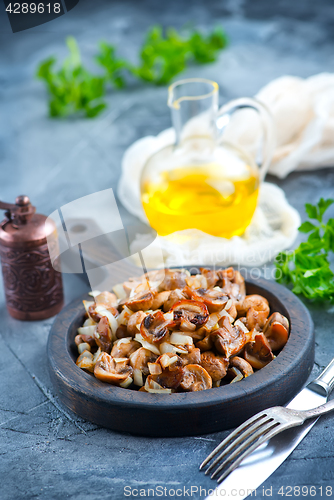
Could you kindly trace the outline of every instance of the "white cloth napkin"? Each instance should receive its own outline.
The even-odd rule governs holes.
[[[289,76],[284,76],[269,83],[256,95],[257,99],[266,104],[272,114],[276,131],[276,148],[269,172],[283,179],[295,169],[311,169],[334,165],[334,74],[324,73],[305,79]],[[212,236],[193,229],[178,232],[166,237],[160,237],[160,242],[167,265],[217,264],[234,264],[258,266],[272,259],[279,251],[289,248],[295,240],[300,220],[298,213],[288,203],[282,190],[272,184],[263,183],[260,192],[259,204],[251,223],[242,237],[234,237],[229,240]],[[118,188],[118,196],[123,205],[134,215],[147,222],[140,200],[140,175],[145,162],[155,152],[174,141],[174,129],[167,129],[155,137],[151,136],[142,138],[129,147],[123,158],[122,173]],[[261,125],[255,121],[253,113],[245,110],[233,119],[227,131],[227,139],[253,152],[261,135]]]

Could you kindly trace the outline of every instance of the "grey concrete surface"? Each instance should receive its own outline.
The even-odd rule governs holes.
[[[216,80],[220,84],[222,102],[238,96],[252,95],[273,78],[286,74],[304,77],[323,71],[332,71],[334,66],[334,5],[331,0],[312,1],[212,0],[208,2],[133,0],[108,2],[81,0],[78,6],[60,19],[25,32],[12,34],[4,10],[0,14],[0,199],[12,202],[18,194],[27,193],[41,213],[48,214],[65,203],[107,187],[116,187],[123,152],[136,139],[148,134],[156,134],[171,124],[166,103],[166,87],[154,88],[133,83],[125,90],[108,94],[109,109],[96,120],[52,120],[48,118],[44,87],[34,77],[37,62],[53,53],[63,58],[66,52],[64,38],[70,34],[77,36],[85,62],[93,55],[98,40],[105,39],[119,45],[122,54],[134,61],[145,30],[154,23],[179,27],[190,21],[200,28],[209,29],[215,23],[222,23],[230,37],[230,45],[213,65],[190,67],[183,76],[204,76]],[[53,390],[47,370],[46,343],[52,319],[41,322],[17,322],[7,315],[2,287],[0,298],[0,500],[33,499],[123,499],[125,486],[148,489],[160,486],[173,489],[194,486],[210,489],[214,484],[198,470],[198,465],[226,433],[174,439],[151,439],[112,432],[81,420],[62,406]],[[321,419],[288,459],[265,483],[265,488],[273,488],[272,499],[284,498],[277,493],[281,486],[316,486],[316,496],[307,495],[303,498],[326,498],[326,486],[334,487],[334,440],[332,416]],[[334,195],[334,168],[315,172],[293,173],[284,180],[270,179],[284,189],[291,204],[304,216],[304,203]],[[316,362],[312,376],[316,376],[334,355],[333,328],[333,307],[307,303],[315,323],[316,341]],[[66,275],[64,279],[66,304],[89,288],[78,275]],[[132,216],[122,209],[123,222],[133,221]],[[191,498],[205,498],[198,490]],[[261,487],[256,497],[263,497]]]

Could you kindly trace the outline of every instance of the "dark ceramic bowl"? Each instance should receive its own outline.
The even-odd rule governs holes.
[[[260,294],[268,299],[272,312],[278,311],[288,318],[290,323],[290,333],[288,342],[276,358],[264,368],[240,382],[208,390],[191,393],[177,393],[168,395],[152,394],[112,386],[100,381],[90,374],[77,367],[75,363],[77,353],[74,342],[77,328],[82,325],[85,311],[81,301],[88,296],[80,297],[67,306],[57,317],[51,329],[47,348],[51,378],[60,399],[68,408],[81,417],[97,424],[114,430],[149,436],[182,436],[209,433],[235,427],[259,411],[271,406],[283,405],[293,398],[307,380],[314,362],[314,344],[313,323],[308,311],[299,299],[292,293],[281,285],[261,279],[254,281],[246,281],[247,294]]]

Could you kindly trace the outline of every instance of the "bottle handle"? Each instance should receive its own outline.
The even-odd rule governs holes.
[[[216,123],[220,137],[222,136],[223,131],[229,122],[232,114],[238,110],[248,108],[253,109],[258,112],[261,119],[263,143],[262,148],[262,160],[259,165],[260,179],[262,181],[266,174],[273,156],[275,145],[275,140],[274,125],[272,117],[266,106],[259,101],[253,98],[249,98],[245,97],[236,99],[226,104],[219,110]]]

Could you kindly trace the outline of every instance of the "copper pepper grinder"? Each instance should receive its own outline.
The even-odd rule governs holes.
[[[55,232],[55,227],[50,220],[46,223],[47,217],[36,213],[36,208],[32,206],[27,196],[18,196],[15,204],[0,202],[0,209],[6,209],[5,218],[0,224],[0,254],[8,312],[12,317],[22,320],[39,320],[48,318],[58,313],[63,305],[63,290],[61,273],[53,269],[50,259],[46,237]]]

